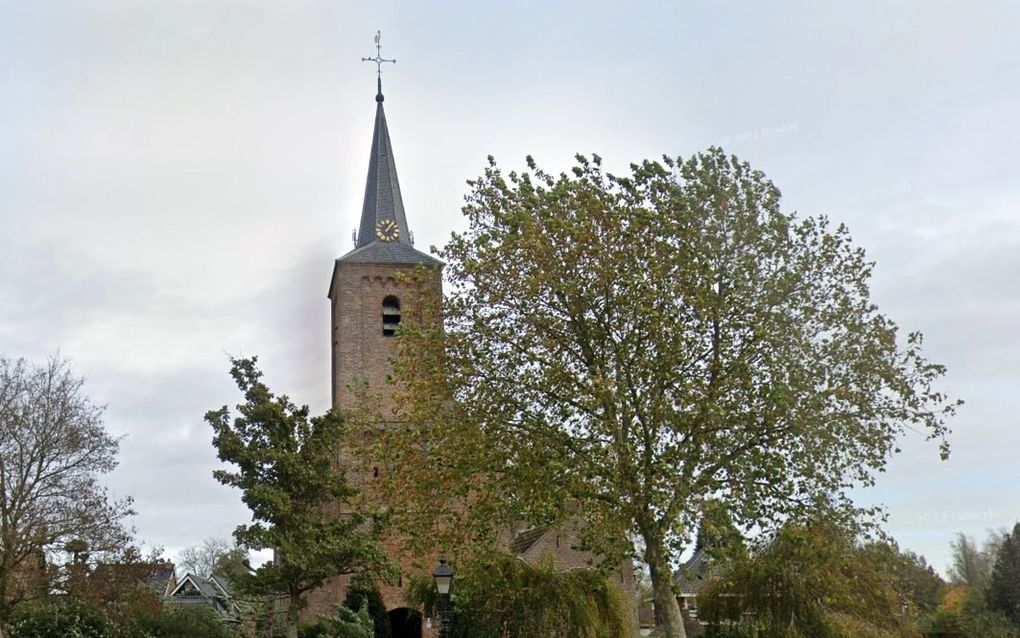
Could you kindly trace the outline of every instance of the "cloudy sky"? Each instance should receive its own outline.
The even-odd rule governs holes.
[[[212,480],[215,457],[203,412],[238,399],[227,373],[228,355],[259,355],[270,384],[321,411],[329,406],[329,336],[326,290],[334,258],[348,251],[361,206],[374,110],[374,67],[358,60],[374,54],[371,35],[382,29],[385,56],[399,59],[384,72],[387,113],[408,216],[420,247],[439,243],[464,226],[459,210],[467,179],[480,173],[487,154],[514,168],[530,153],[549,171],[567,168],[575,152],[597,152],[619,171],[632,161],[720,145],[767,173],[783,191],[787,210],[844,221],[877,264],[872,294],[882,309],[906,328],[923,330],[929,356],[950,368],[942,388],[968,402],[954,422],[953,455],[947,463],[915,434],[860,503],[885,503],[893,536],[944,569],[956,530],[977,535],[1020,519],[1020,385],[1020,151],[1020,8],[1006,0],[803,2],[596,2],[421,3],[251,0],[95,1],[0,0],[0,353],[40,360],[59,350],[84,377],[95,400],[107,404],[107,426],[124,439],[111,489],[135,497],[140,538],[171,553],[210,536],[225,536],[248,516],[237,494]]]

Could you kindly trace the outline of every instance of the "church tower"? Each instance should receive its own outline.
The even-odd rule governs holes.
[[[439,294],[441,262],[414,248],[405,212],[383,105],[381,83],[376,98],[376,113],[362,213],[354,250],[336,259],[328,296],[331,302],[332,404],[335,409],[352,408],[351,383],[367,383],[370,389],[386,392],[385,379],[390,367],[389,359],[393,354],[393,340],[402,315],[415,301],[416,289],[398,282],[400,273],[409,277],[420,264],[436,271],[434,294]]]
[[[391,368],[390,358],[395,355],[395,336],[401,320],[426,295],[441,296],[441,261],[415,249],[406,216],[384,109],[380,78],[376,98],[376,110],[362,212],[354,250],[335,260],[328,296],[331,310],[332,402],[333,408],[346,413],[356,407],[355,387],[366,387],[370,394],[380,396],[385,414],[393,407],[392,390],[386,380]],[[421,614],[404,608],[403,589],[399,586],[380,588],[394,627],[394,636],[422,636]],[[339,578],[311,596],[309,612],[325,612],[344,600],[347,578]],[[358,487],[372,480],[370,473],[354,469],[347,474],[351,484]],[[422,265],[429,273],[424,284],[411,281]],[[396,563],[403,563],[394,541],[389,548]],[[377,56],[375,62],[385,61]]]

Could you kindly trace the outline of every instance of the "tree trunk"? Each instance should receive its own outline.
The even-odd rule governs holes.
[[[661,539],[650,535],[645,535],[645,560],[649,567],[653,590],[653,598],[656,615],[663,625],[663,638],[686,638],[686,634],[683,619],[673,586],[672,572],[666,559]]]
[[[295,594],[290,594],[288,601],[288,606],[286,616],[286,634],[287,638],[298,638],[298,626],[299,610],[300,596]]]
[[[6,588],[0,587],[0,638],[8,638],[9,634],[8,627],[8,623],[12,614],[10,609],[5,605],[3,605],[6,597]]]

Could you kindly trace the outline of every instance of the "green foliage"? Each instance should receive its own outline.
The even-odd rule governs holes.
[[[550,563],[534,568],[516,557],[500,554],[494,554],[458,566],[451,597],[453,624],[453,638],[627,638],[635,635],[636,630],[633,615],[619,588],[609,583],[603,575],[591,570],[574,570],[558,573]],[[434,584],[429,580],[414,580],[408,588],[408,603],[425,608],[426,613],[435,617],[439,610]]]
[[[792,638],[801,636],[815,638],[841,638],[845,636],[918,637],[909,597],[897,589],[904,570],[896,564],[913,560],[902,556],[894,546],[876,542],[862,543],[858,532],[821,517],[807,522],[789,522],[755,555],[732,563],[725,576],[698,595],[700,617],[719,627],[742,623],[754,628],[762,637]]]
[[[121,635],[124,638],[232,638],[238,634],[221,619],[215,611],[205,605],[190,605],[178,607],[169,606],[152,615],[140,618],[131,623]]]
[[[262,373],[256,368],[256,359],[233,359],[231,373],[246,401],[237,407],[239,415],[233,419],[227,406],[205,415],[215,434],[213,441],[220,460],[236,465],[237,471],[219,470],[213,474],[220,483],[240,489],[256,523],[239,526],[233,534],[241,547],[256,550],[273,547],[277,558],[252,573],[237,574],[235,585],[249,594],[283,594],[289,597],[287,620],[290,635],[296,635],[298,611],[305,605],[304,595],[331,577],[343,574],[376,573],[385,571],[389,564],[384,551],[373,541],[377,530],[372,520],[354,511],[342,517],[336,515],[338,504],[348,504],[356,492],[333,467],[346,426],[337,412],[309,418],[308,406],[297,407],[285,396],[275,396],[261,380]]]
[[[965,585],[958,585],[948,591],[936,613],[921,623],[921,629],[927,635],[939,638],[1020,638],[1020,629],[1013,625],[1005,615],[989,608],[985,591]]]
[[[705,502],[702,517],[699,523],[695,544],[695,550],[704,549],[713,559],[737,558],[746,552],[744,537],[733,523],[732,518],[722,503],[710,500]]]
[[[380,593],[376,587],[353,586],[348,589],[342,606],[352,610],[360,610],[362,606],[367,605],[368,612],[374,622],[374,638],[391,638],[392,632],[390,619]]]
[[[247,551],[239,547],[234,547],[216,558],[213,567],[212,575],[216,575],[225,579],[232,584],[238,582],[250,573],[250,564]]]
[[[906,604],[909,611],[918,615],[929,614],[935,611],[940,603],[947,589],[947,585],[923,557],[913,552],[900,550],[893,542],[879,542],[866,546],[866,550],[872,554],[876,562],[886,570],[892,579],[892,585]]]
[[[936,610],[922,622],[922,629],[930,635],[951,638],[1020,638],[1020,624],[1017,612],[1020,601],[1020,559],[1017,555],[1020,547],[1020,525],[1016,525],[1010,533],[1003,530],[990,532],[988,538],[980,545],[972,538],[960,533],[951,544],[953,555],[950,577],[956,585],[947,590]]]
[[[989,607],[1005,615],[1015,626],[1020,627],[1020,522],[1014,526],[1011,533],[1005,536],[1000,543],[991,575],[987,595]]]
[[[706,499],[718,500],[738,525],[774,525],[823,496],[844,495],[852,485],[872,483],[908,425],[945,444],[946,421],[957,405],[934,387],[945,368],[924,359],[920,334],[905,335],[870,301],[869,280],[873,266],[843,226],[833,227],[825,217],[799,219],[780,210],[780,192],[762,173],[714,148],[690,158],[635,163],[624,177],[604,172],[600,158],[579,156],[571,174],[550,175],[529,159],[526,172],[505,174],[493,160],[466,197],[467,232],[455,235],[441,252],[449,285],[441,308],[418,308],[403,325],[394,371],[398,402],[409,427],[392,429],[373,452],[391,465],[383,481],[413,537],[446,547],[493,546],[492,536],[516,519],[545,524],[567,517],[583,518],[582,542],[611,564],[634,553],[631,539],[640,537],[659,609],[671,637],[681,635],[679,611],[671,592],[671,568],[690,541]]]
[[[11,625],[11,638],[108,638],[111,634],[110,625],[100,610],[80,603],[68,600],[55,604],[36,606],[20,611],[15,617]]]
[[[355,610],[342,605],[337,607],[336,613],[330,616],[322,615],[317,622],[303,626],[299,634],[299,638],[374,638],[373,620],[368,608],[367,599]]]
[[[298,638],[325,638],[327,629],[324,624],[320,622],[315,622],[311,623],[300,623],[298,631]]]

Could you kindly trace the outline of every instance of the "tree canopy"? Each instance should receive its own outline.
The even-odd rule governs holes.
[[[233,359],[231,373],[246,401],[237,406],[238,415],[233,419],[227,406],[207,413],[206,418],[215,432],[213,441],[221,460],[236,465],[236,470],[218,470],[213,474],[221,483],[241,489],[243,502],[251,509],[255,524],[238,526],[233,534],[241,547],[253,550],[274,549],[276,559],[259,567],[254,573],[238,575],[235,584],[246,593],[283,595],[288,599],[287,628],[289,638],[297,636],[298,613],[305,605],[305,594],[323,584],[327,578],[344,574],[383,573],[390,565],[385,553],[374,541],[377,530],[370,519],[345,506],[356,493],[335,463],[345,425],[339,414],[332,412],[310,418],[308,406],[296,407],[286,395],[275,396],[262,381],[255,359]]]
[[[746,553],[746,545],[744,537],[734,524],[728,512],[720,503],[706,500],[701,518],[698,524],[694,547],[694,551],[703,550],[715,559],[736,558]]]
[[[979,589],[985,588],[989,581],[999,548],[1006,534],[1005,530],[992,530],[984,542],[980,546],[975,539],[961,532],[957,533],[955,539],[951,541],[952,561],[949,570],[949,576],[951,581],[958,584],[964,584]]]
[[[210,537],[202,541],[201,545],[187,547],[181,551],[178,560],[178,567],[187,573],[191,573],[206,577],[216,575],[224,577],[232,582],[241,578],[250,571],[250,566],[247,552],[233,542],[223,538]]]
[[[0,355],[0,636],[4,636],[17,605],[47,591],[45,568],[56,552],[70,546],[97,553],[123,548],[129,537],[121,522],[131,513],[129,500],[113,501],[98,479],[115,468],[119,442],[103,426],[103,408],[93,403],[85,393],[83,380],[73,374],[67,361],[55,356],[39,366],[21,359],[12,360]]]
[[[946,419],[957,405],[933,386],[945,369],[923,357],[921,334],[905,334],[871,302],[868,285],[873,266],[845,228],[820,217],[799,218],[781,211],[779,190],[760,172],[715,148],[691,157],[640,162],[622,177],[604,171],[600,157],[579,157],[571,173],[551,176],[529,159],[527,171],[505,173],[493,162],[471,183],[464,210],[470,227],[442,248],[448,284],[441,308],[424,305],[404,325],[393,374],[406,427],[391,429],[375,451],[394,464],[385,481],[406,505],[404,525],[428,525],[446,547],[463,549],[500,523],[520,517],[543,525],[567,516],[581,518],[582,542],[612,563],[635,551],[630,539],[639,537],[669,638],[684,635],[670,579],[680,551],[691,541],[706,500],[721,502],[738,525],[771,526],[823,496],[844,494],[851,486],[872,483],[908,426],[945,445]]]
[[[990,607],[1006,616],[1016,627],[1020,628],[1020,522],[1013,527],[1011,532],[1003,537],[999,544],[989,581],[988,590],[988,602]]]

